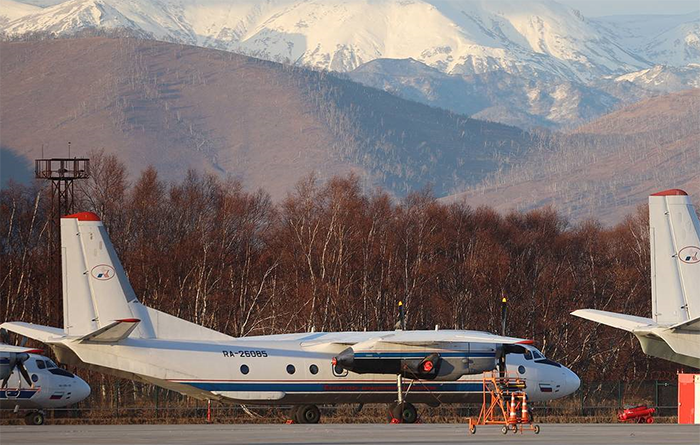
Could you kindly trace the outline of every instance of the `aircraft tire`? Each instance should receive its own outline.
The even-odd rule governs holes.
[[[319,408],[315,405],[303,405],[298,408],[296,416],[299,423],[306,424],[315,424],[319,423],[321,415]]]
[[[395,405],[392,411],[393,417],[400,420],[402,424],[403,423],[415,423],[418,418],[417,410],[413,404],[407,402]]]
[[[38,411],[37,411],[30,413],[25,416],[25,424],[30,425],[43,425],[45,421],[45,419],[44,414]]]

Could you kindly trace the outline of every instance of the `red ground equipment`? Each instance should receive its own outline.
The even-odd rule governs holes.
[[[655,408],[650,408],[644,405],[633,407],[627,408],[618,413],[618,419],[620,422],[643,423],[654,423],[653,415],[655,412]]]

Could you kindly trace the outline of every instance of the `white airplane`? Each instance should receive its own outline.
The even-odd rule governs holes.
[[[700,221],[687,193],[676,188],[651,195],[649,201],[651,268],[651,306],[652,318],[648,318],[590,309],[573,311],[573,315],[633,333],[637,338],[646,354],[700,369]]]
[[[0,409],[31,410],[25,417],[25,424],[42,425],[44,421],[44,409],[64,407],[82,401],[90,394],[90,386],[80,378],[65,370],[60,368],[50,359],[41,355],[41,350],[10,345],[0,344],[0,379],[2,383],[0,387]]]
[[[457,330],[313,333],[304,333],[235,338],[142,305],[137,299],[100,219],[93,213],[85,212],[61,218],[63,264],[64,328],[56,328],[20,322],[4,322],[3,328],[49,345],[61,362],[145,382],[200,399],[226,401],[239,404],[294,405],[294,419],[301,423],[316,423],[321,416],[317,404],[358,403],[394,403],[391,411],[396,418],[411,424],[417,416],[413,403],[439,404],[482,400],[482,372],[494,370],[500,362],[501,368],[526,379],[527,393],[531,401],[551,400],[570,394],[578,389],[580,381],[569,369],[545,357],[526,340],[482,332]]]

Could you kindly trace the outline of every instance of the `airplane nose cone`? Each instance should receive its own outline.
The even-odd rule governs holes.
[[[73,402],[76,403],[83,400],[89,396],[91,392],[91,388],[85,381],[80,378],[76,376],[77,381],[75,383],[75,387],[73,391]]]
[[[578,376],[574,372],[567,368],[565,368],[565,386],[564,391],[566,395],[572,394],[579,389],[580,385],[580,380]]]

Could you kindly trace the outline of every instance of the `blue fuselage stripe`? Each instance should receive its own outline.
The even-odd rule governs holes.
[[[255,383],[233,382],[180,382],[205,391],[230,391],[253,392],[263,391],[267,392],[278,391],[289,393],[349,392],[366,391],[387,392],[396,392],[396,383],[390,382],[371,382],[301,383],[282,382],[278,383]],[[412,386],[411,391],[459,392],[481,392],[483,387],[481,382],[468,383],[464,382],[424,382]]]
[[[422,359],[431,353],[428,352],[414,353],[398,352],[356,352],[354,355],[355,358],[418,358]],[[461,358],[463,357],[467,358],[472,357],[487,357],[485,358],[495,357],[495,352],[462,352],[460,353],[437,353],[442,357],[457,357]]]
[[[0,390],[0,399],[29,399],[34,396],[38,392],[35,390],[19,390],[19,393],[17,394],[18,391],[14,390]],[[9,398],[7,393],[11,393],[10,394]]]

